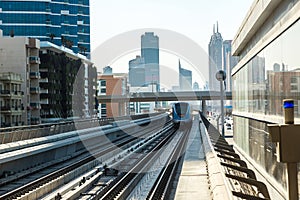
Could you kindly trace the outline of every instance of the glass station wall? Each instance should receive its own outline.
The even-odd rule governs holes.
[[[300,36],[300,22],[299,20],[262,50],[237,72],[233,76],[233,91],[234,139],[237,144],[259,164],[281,184],[285,187],[285,175],[284,171],[285,165],[281,164],[276,161],[276,151],[274,143],[271,142],[267,133],[267,123],[283,123],[283,116],[282,103],[283,99],[294,99],[295,107],[295,122],[300,122]]]

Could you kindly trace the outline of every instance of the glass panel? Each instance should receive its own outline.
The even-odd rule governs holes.
[[[270,174],[281,184],[286,188],[285,165],[281,163],[277,162],[277,156],[275,144],[271,142],[267,133],[267,123],[252,119],[237,116],[237,114],[244,113],[248,116],[252,113],[255,114],[262,114],[262,120],[269,119],[271,122],[271,116],[278,116],[283,119],[283,114],[282,103],[283,99],[292,98],[295,104],[295,118],[300,118],[300,86],[300,58],[299,54],[300,46],[295,44],[300,44],[300,22],[298,21],[291,27],[259,53],[252,58],[248,63],[233,76],[233,83],[234,129],[234,139],[236,143]]]

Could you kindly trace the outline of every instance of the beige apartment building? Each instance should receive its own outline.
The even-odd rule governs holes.
[[[95,99],[97,71],[92,62],[83,55],[74,53],[73,51],[63,46],[58,46],[48,42],[40,42],[39,40],[25,37],[0,37],[0,101],[1,127],[6,127],[24,125],[33,125],[74,118],[88,118],[95,115]]]
[[[4,116],[3,125],[8,126],[27,124],[36,124],[40,123],[40,103],[39,94],[40,90],[39,85],[39,66],[40,62],[39,57],[39,52],[40,44],[39,40],[23,37],[0,37],[0,74],[2,74],[2,84],[6,89],[6,94],[1,94],[1,98],[7,98],[9,95],[10,101],[10,110],[13,102],[14,104],[16,100],[20,100],[17,106],[22,105],[27,112],[18,113],[17,116],[21,115],[21,118],[16,116],[11,113],[10,120],[6,121]],[[1,110],[1,116],[4,111],[6,114],[11,111],[5,111]],[[15,95],[16,90],[18,95]]]
[[[6,127],[24,125],[24,121],[23,120],[22,115],[24,112],[24,106],[22,100],[24,93],[21,89],[21,85],[24,81],[21,77],[21,76],[22,75],[9,72],[5,72],[7,73],[0,73],[0,115],[1,115],[0,119],[0,123],[1,127]]]

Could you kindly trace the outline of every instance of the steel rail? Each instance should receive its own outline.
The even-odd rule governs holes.
[[[128,172],[123,172],[121,175],[105,188],[98,193],[92,198],[94,199],[107,200],[113,199],[122,192],[125,194],[122,198],[124,198],[124,196],[129,195],[129,191],[123,191],[125,187],[128,187],[128,183],[137,178],[141,178],[144,174],[145,173],[139,173],[146,167],[147,167],[154,156],[158,156],[157,152],[169,141],[175,131],[173,125],[170,129],[166,130],[166,137],[159,141],[159,143],[150,150],[149,153],[136,162],[136,165]]]
[[[168,194],[170,194],[171,187],[170,186],[175,176],[177,170],[180,164],[180,163],[184,156],[184,152],[186,148],[187,143],[190,131],[190,129],[189,129],[184,132],[184,133],[180,141],[177,145],[177,147],[170,157],[169,158],[164,168],[161,172],[158,179],[156,180],[147,196],[146,200],[159,199],[168,199]]]
[[[0,200],[5,199],[14,199],[19,197],[26,193],[31,191],[38,187],[39,187],[59,177],[60,176],[65,174],[83,165],[96,159],[96,158],[101,156],[111,151],[127,144],[137,139],[140,139],[137,137],[131,137],[134,135],[128,135],[129,139],[125,141],[122,141],[118,143],[114,143],[111,147],[107,147],[107,148],[93,155],[91,155],[87,157],[68,166],[61,168],[56,171],[46,175],[20,187],[12,190],[0,196]],[[136,132],[140,134],[142,134],[140,130]]]

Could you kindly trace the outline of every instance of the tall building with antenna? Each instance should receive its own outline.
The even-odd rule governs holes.
[[[218,26],[218,22],[216,25],[216,29],[215,31],[215,26],[214,24],[213,31],[213,35],[212,35],[208,46],[209,58],[209,90],[219,91],[220,89],[219,81],[216,80],[215,76],[217,71],[221,70],[222,68],[222,51],[223,39],[221,35],[221,33],[219,33]]]

